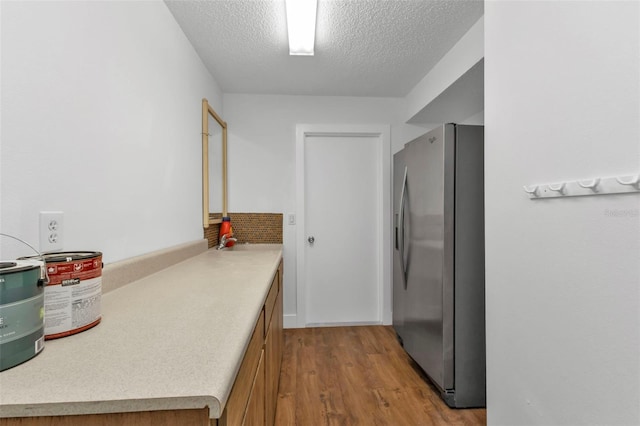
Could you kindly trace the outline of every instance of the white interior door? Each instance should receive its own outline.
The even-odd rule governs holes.
[[[391,244],[386,232],[385,221],[390,221],[385,209],[389,207],[385,195],[387,173],[384,169],[384,156],[389,162],[389,156],[384,154],[388,144],[381,133],[369,133],[336,131],[331,132],[307,133],[302,137],[300,159],[303,170],[299,172],[299,207],[301,207],[298,234],[298,326],[306,326],[383,323],[385,301],[385,275],[389,269],[385,263],[386,245]]]

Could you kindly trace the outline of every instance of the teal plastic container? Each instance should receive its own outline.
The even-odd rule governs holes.
[[[35,261],[0,262],[0,371],[16,366],[34,357],[41,352],[44,347],[44,282],[41,278],[42,262]]]

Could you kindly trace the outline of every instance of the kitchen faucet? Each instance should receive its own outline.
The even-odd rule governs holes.
[[[220,239],[220,243],[217,247],[218,250],[224,249],[225,248],[227,243],[231,241],[235,242],[238,240],[235,238],[231,237],[227,237],[227,234],[224,234]]]

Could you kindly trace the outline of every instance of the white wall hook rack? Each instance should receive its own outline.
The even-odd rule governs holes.
[[[528,193],[531,196],[537,196],[537,194],[538,186],[536,185],[530,186],[532,187],[523,186],[524,191]]]
[[[554,191],[560,194],[561,196],[564,192],[564,189],[566,184],[565,182],[561,182],[561,183],[552,184],[548,184],[547,186],[549,190]]]
[[[640,173],[639,175],[631,176],[629,180],[625,180],[624,181],[622,177],[616,177],[617,182],[621,184],[621,185],[625,185],[638,186],[640,182]]]
[[[634,175],[625,175],[613,177],[601,177],[571,181],[532,185],[527,185],[523,187],[524,191],[529,195],[530,199],[552,198],[578,196],[599,195],[627,193],[640,193],[640,174]]]
[[[577,181],[579,185],[583,188],[591,189],[594,193],[597,192],[597,186],[600,181],[600,178],[595,178],[587,182]]]

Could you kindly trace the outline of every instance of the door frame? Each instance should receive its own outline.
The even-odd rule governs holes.
[[[299,329],[307,326],[306,313],[306,286],[305,277],[306,273],[305,186],[305,140],[309,137],[369,137],[377,140],[378,159],[377,164],[377,177],[378,211],[382,213],[377,217],[377,229],[379,245],[377,252],[378,284],[378,313],[377,318],[378,322],[387,325],[392,323],[391,304],[391,239],[392,235],[391,194],[391,125],[371,124],[355,125],[333,124],[297,124],[296,129],[296,205],[297,215],[296,244],[296,261],[297,265],[296,278],[296,324]],[[340,243],[348,243],[348,232]]]

